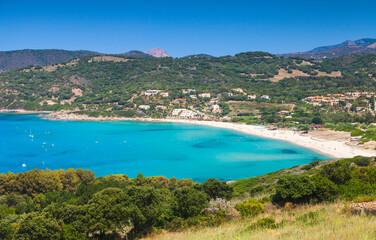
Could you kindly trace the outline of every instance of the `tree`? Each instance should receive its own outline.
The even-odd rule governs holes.
[[[294,175],[289,175],[283,177],[279,179],[276,185],[276,193],[272,197],[273,203],[283,204],[289,202],[298,203],[307,202],[311,199],[314,194],[315,186],[309,178],[308,176]]]
[[[47,213],[39,213],[35,212],[26,215],[21,221],[19,227],[14,236],[14,240],[31,240],[52,239],[63,239],[63,233],[64,225],[62,221],[57,220]]]
[[[331,201],[335,199],[338,193],[338,188],[333,182],[326,178],[318,174],[317,174],[312,177],[311,176],[311,180],[315,186],[315,197],[320,201]]]
[[[316,116],[312,118],[312,123],[317,124],[323,124],[323,121],[321,117],[317,116]]]
[[[233,187],[225,182],[225,181],[222,182],[214,178],[211,178],[207,180],[201,185],[202,190],[212,199],[222,198],[223,199],[229,200],[232,198],[233,194]]]
[[[338,161],[333,163],[325,165],[321,168],[320,174],[323,176],[327,178],[336,184],[343,184],[350,180],[351,178],[351,172],[353,171],[354,167],[349,165],[351,164],[349,163],[344,162],[340,161]]]
[[[0,239],[5,240],[12,240],[13,234],[14,234],[14,230],[10,223],[6,221],[0,221]]]
[[[133,225],[132,219],[138,218],[136,219],[142,218],[141,211],[129,202],[129,196],[126,195],[122,189],[110,187],[103,190],[93,195],[92,199],[83,208],[83,212],[87,213],[81,218],[81,230],[88,235],[96,235],[102,239],[106,233],[112,233],[116,235],[124,229]]]
[[[208,204],[209,196],[204,192],[195,189],[191,187],[186,186],[181,188],[177,189],[173,192],[171,207],[173,212],[175,216],[178,216],[184,218],[192,217],[198,215]]]

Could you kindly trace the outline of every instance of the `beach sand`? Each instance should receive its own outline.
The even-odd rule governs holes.
[[[324,137],[320,138],[320,135],[316,134],[301,134],[301,131],[295,131],[283,129],[277,130],[269,130],[264,126],[250,125],[235,123],[212,121],[185,120],[181,119],[174,119],[170,118],[166,119],[140,118],[105,117],[100,117],[98,118],[66,113],[52,113],[43,117],[50,120],[86,121],[137,121],[160,122],[169,122],[202,125],[212,127],[223,128],[241,132],[247,134],[284,141],[287,141],[293,144],[308,148],[334,158],[346,158],[360,155],[363,156],[376,156],[376,151],[371,149],[365,149],[364,147],[351,145],[343,139],[340,139]],[[334,132],[329,130],[325,130],[323,136],[325,136],[340,132]],[[348,134],[349,133],[344,133],[341,135]]]

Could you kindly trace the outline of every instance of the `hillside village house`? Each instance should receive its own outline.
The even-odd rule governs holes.
[[[232,90],[232,91],[242,93],[244,94],[245,92],[244,93],[243,89],[239,88],[235,88],[233,89]]]
[[[162,92],[159,94],[163,97],[168,97],[169,95],[169,93],[167,92]]]
[[[180,113],[181,112],[185,110],[188,110],[186,109],[173,109],[172,113],[170,114],[173,116],[178,116]]]
[[[261,98],[264,99],[269,100],[270,99],[269,95],[262,95]]]
[[[157,105],[155,108],[155,110],[165,110],[168,108],[165,106],[161,105]]]
[[[249,95],[248,94],[247,99],[256,99],[257,96],[255,95]]]
[[[182,89],[182,93],[185,94],[192,92],[195,92],[195,89]]]
[[[209,93],[201,93],[197,96],[204,98],[210,98],[211,96],[211,94]]]
[[[187,101],[187,99],[175,99],[174,102],[177,103],[186,103]]]
[[[152,95],[156,95],[160,92],[162,91],[160,90],[147,90],[146,92],[145,90],[145,95],[148,96]]]
[[[139,105],[138,109],[146,110],[150,109],[150,106],[148,105]]]
[[[213,114],[214,113],[220,113],[221,111],[220,106],[216,104],[216,105],[211,106]]]
[[[192,118],[197,115],[194,111],[190,110],[183,110],[180,115],[180,117],[185,118]]]
[[[197,96],[195,95],[190,95],[190,98],[195,99],[197,99]]]

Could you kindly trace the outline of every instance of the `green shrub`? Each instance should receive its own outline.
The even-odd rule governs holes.
[[[320,162],[321,161],[317,160],[315,161],[314,161],[308,164],[303,166],[301,169],[303,170],[307,170],[307,171],[317,166]]]
[[[365,166],[369,166],[371,162],[372,157],[371,159],[370,157],[357,156],[354,161],[354,163],[358,166],[364,167]]]
[[[307,225],[311,226],[317,224],[318,222],[318,218],[319,212],[317,211],[315,212],[311,212],[304,214],[301,216],[297,218],[296,217],[296,221],[298,221],[302,222]]]
[[[215,178],[211,178],[207,180],[199,187],[212,199],[215,199],[220,198],[224,199],[229,200],[232,198],[233,194],[233,187],[225,182],[226,181],[221,182]]]
[[[175,216],[186,218],[197,216],[204,208],[208,206],[209,199],[208,195],[204,192],[197,190],[192,187],[186,187],[188,186],[177,189],[173,192],[171,208]]]
[[[265,206],[262,202],[252,198],[247,201],[242,202],[235,205],[235,209],[240,212],[241,216],[254,216],[261,213],[265,211]]]
[[[350,166],[350,163],[341,161],[339,161],[326,165],[324,165],[321,169],[320,174],[325,177],[327,178],[336,184],[343,184],[350,180],[351,178],[351,173],[354,168],[355,167]]]
[[[261,218],[263,219],[259,219],[256,223],[251,224],[248,228],[249,230],[262,229],[274,229],[280,227],[282,227],[287,221],[283,219],[280,223],[275,223],[275,220],[272,218]]]
[[[14,230],[10,223],[6,221],[0,221],[0,239],[5,240],[11,240],[13,238]]]
[[[320,201],[330,201],[335,200],[336,197],[338,193],[338,188],[333,182],[326,178],[318,174],[311,177],[311,180],[315,186],[315,197]]]
[[[276,185],[276,193],[272,197],[272,202],[278,204],[283,204],[287,202],[298,203],[309,202],[314,195],[315,191],[315,186],[309,178],[308,176],[294,175],[284,176],[284,177],[280,178]]]
[[[364,132],[358,129],[353,130],[351,132],[351,136],[362,136]]]

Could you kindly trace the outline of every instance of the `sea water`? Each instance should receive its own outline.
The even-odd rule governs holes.
[[[96,176],[103,176],[113,174],[125,174],[131,177],[136,177],[138,173],[148,176],[161,176],[181,178],[191,178],[195,181],[201,182],[212,177],[223,180],[232,180],[253,177],[297,165],[306,164],[315,160],[328,160],[328,157],[313,151],[287,142],[263,138],[225,129],[196,125],[176,123],[160,123],[125,121],[103,122],[57,121],[45,120],[34,114],[0,114],[0,173],[13,172],[22,172],[37,168],[54,170],[59,169],[78,168],[89,169],[95,172]]]

